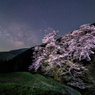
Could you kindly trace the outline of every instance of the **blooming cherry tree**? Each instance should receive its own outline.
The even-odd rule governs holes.
[[[43,38],[42,41],[43,44],[46,44],[46,46],[44,47],[37,46],[35,47],[34,56],[33,56],[35,59],[31,66],[29,66],[29,70],[33,69],[34,68],[36,72],[37,70],[40,66],[45,73],[45,74],[49,74],[53,76],[57,75],[56,76],[56,77],[64,75],[68,73],[73,77],[71,71],[74,70],[76,71],[76,75],[84,73],[81,71],[85,70],[85,66],[81,65],[83,64],[78,64],[74,63],[74,60],[80,60],[78,61],[85,60],[89,61],[91,60],[90,55],[93,54],[94,54],[95,46],[95,26],[93,25],[85,24],[87,25],[83,25],[77,30],[75,30],[69,33],[61,38],[60,41],[57,41],[56,36],[59,33],[55,31],[54,31],[51,33],[50,33]]]

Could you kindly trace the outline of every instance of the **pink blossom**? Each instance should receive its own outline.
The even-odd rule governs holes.
[[[62,74],[71,73],[69,72],[73,69],[77,70],[81,72],[81,68],[85,69],[85,67],[81,65],[77,64],[77,65],[73,63],[73,60],[78,59],[79,61],[84,60],[90,61],[91,60],[90,55],[93,54],[94,54],[95,46],[95,26],[87,24],[86,25],[82,25],[80,28],[69,33],[61,38],[60,42],[57,42],[56,37],[57,33],[58,32],[54,31],[51,33],[50,33],[43,38],[42,43],[46,44],[46,46],[42,48],[43,47],[35,47],[35,49],[34,53],[33,53],[35,58],[35,62],[30,66],[29,65],[29,70],[33,69],[33,67],[36,71],[40,66],[44,67],[44,65],[46,69],[44,69],[46,73],[47,72],[52,71],[53,73],[53,68],[60,67],[58,72],[62,75]],[[38,51],[37,54],[35,52]]]

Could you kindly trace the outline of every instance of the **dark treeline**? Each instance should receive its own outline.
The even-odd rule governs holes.
[[[31,47],[30,49],[29,49],[25,51],[13,58],[8,60],[9,61],[5,60],[3,61],[2,59],[0,62],[0,73],[6,73],[20,71],[28,71],[28,67],[32,62],[32,58],[31,58],[33,50],[32,49]]]
[[[19,54],[13,58],[8,60],[9,61],[5,60],[0,60],[0,73],[4,73],[15,72],[19,72],[28,71],[29,73],[29,67],[28,69],[29,65],[31,65],[33,61],[32,55],[33,56],[34,47],[31,48]],[[33,71],[30,71],[34,73],[34,69]],[[45,45],[41,45],[39,46],[43,46]],[[39,70],[38,69],[38,71],[39,71]]]

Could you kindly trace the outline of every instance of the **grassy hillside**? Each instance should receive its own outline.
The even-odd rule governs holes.
[[[0,74],[0,95],[81,95],[80,93],[73,89],[67,86],[61,84],[50,78],[46,78],[43,76],[38,74],[34,74],[34,75],[27,72],[16,72],[14,73]]]

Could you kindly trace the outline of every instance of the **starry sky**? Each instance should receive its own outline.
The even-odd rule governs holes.
[[[6,51],[23,48],[28,48],[32,47],[36,45],[40,45],[42,43],[42,39],[46,33],[47,34],[52,30],[58,31],[56,30],[58,30],[61,37],[70,32],[80,27],[81,25],[86,24],[90,24],[95,23],[95,0],[0,0],[0,51]]]

